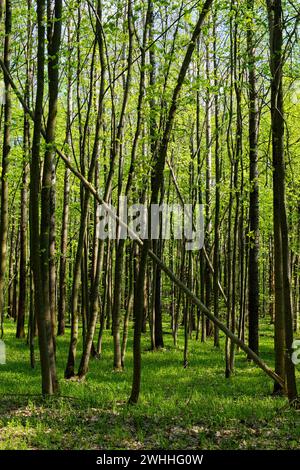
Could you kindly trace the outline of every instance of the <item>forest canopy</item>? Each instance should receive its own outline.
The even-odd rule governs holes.
[[[299,409],[297,388],[300,311],[300,48],[299,36],[300,0],[115,0],[0,0],[1,197],[0,216],[0,324],[2,341],[9,343],[9,352],[22,343],[26,378],[37,370],[40,377],[39,394],[58,397],[68,381],[82,383],[95,362],[101,391],[101,366],[106,360],[111,373],[131,371],[123,399],[135,405],[143,395],[143,363],[149,349],[158,359],[160,352],[172,350],[178,368],[189,370],[195,359],[194,348],[200,347],[199,362],[207,346],[222,358],[217,370],[225,381],[238,381],[239,363],[258,366],[262,382],[268,376],[269,395],[287,398],[292,408]],[[180,212],[189,206],[190,231],[199,243],[192,244],[187,231],[180,237],[174,228],[175,213],[167,209],[164,224],[158,208],[174,206]],[[121,223],[124,197],[131,208],[131,218]],[[154,229],[145,236],[141,236],[141,216]],[[100,225],[113,220],[112,236],[104,235]],[[129,224],[131,228],[127,237],[119,234]],[[201,207],[201,224],[195,211]],[[165,222],[170,232],[165,237]]]

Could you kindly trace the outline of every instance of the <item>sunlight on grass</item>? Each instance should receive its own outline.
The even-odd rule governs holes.
[[[87,380],[82,383],[64,380],[63,375],[68,348],[68,337],[58,338],[60,391],[61,397],[45,400],[40,397],[40,371],[37,351],[37,366],[35,370],[30,369],[28,348],[24,340],[15,340],[13,322],[5,325],[5,340],[7,347],[7,364],[1,366],[0,399],[0,449],[111,449],[200,448],[215,449],[272,448],[292,449],[300,446],[300,415],[286,407],[286,398],[271,397],[272,383],[257,367],[247,361],[242,352],[237,353],[235,375],[229,380],[224,379],[224,364],[223,337],[221,350],[214,349],[210,339],[204,344],[190,340],[189,367],[185,370],[182,365],[183,349],[182,336],[177,349],[173,347],[171,335],[165,335],[166,349],[155,353],[148,350],[149,344],[148,334],[143,339],[143,368],[141,403],[134,407],[127,405],[131,385],[132,367],[131,337],[129,341],[125,372],[116,374],[112,369],[112,337],[106,331],[103,344],[103,354],[100,360],[92,360]],[[263,358],[272,366],[272,336],[263,334],[261,348]],[[264,325],[263,331],[269,333],[268,326]]]

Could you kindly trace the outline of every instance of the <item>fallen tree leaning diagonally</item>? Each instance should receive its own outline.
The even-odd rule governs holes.
[[[241,340],[234,334],[217,318],[208,309],[185,284],[178,279],[174,274],[153,251],[149,250],[148,253],[150,257],[154,260],[178,288],[182,290],[185,294],[220,330],[245,352],[248,357],[252,359],[255,364],[269,376],[269,377],[280,385],[284,387],[284,379],[279,376],[255,353]],[[127,230],[129,235],[141,246],[143,245],[143,241],[138,237],[136,233],[132,230],[117,216],[113,212],[107,204],[101,198],[93,186],[71,163],[68,158],[60,149],[56,148],[56,152],[70,171],[81,181],[84,186],[103,207],[107,210],[108,214],[113,218],[123,227]],[[0,59],[0,65],[13,90],[24,109],[34,121],[34,114],[27,106],[22,96],[16,86],[2,59]],[[41,135],[45,138],[46,134],[45,129],[41,128]]]

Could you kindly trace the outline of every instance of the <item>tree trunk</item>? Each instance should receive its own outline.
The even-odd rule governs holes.
[[[2,157],[1,180],[1,203],[0,226],[0,331],[0,337],[3,337],[3,323],[5,306],[4,293],[5,276],[6,272],[7,254],[8,222],[8,206],[9,202],[8,185],[8,178],[9,158],[11,147],[10,137],[12,112],[11,95],[11,86],[6,76],[4,78],[5,92],[4,115],[4,127],[3,142]],[[6,0],[5,17],[5,28],[4,51],[4,64],[7,70],[10,70],[11,37],[12,21],[12,4],[11,0]]]
[[[28,283],[27,282],[27,235],[28,213],[28,188],[29,166],[30,138],[30,124],[29,117],[25,111],[24,113],[23,142],[23,163],[22,178],[21,201],[20,228],[20,247],[19,292],[18,317],[17,324],[17,337],[24,337],[25,334],[24,329],[26,304]],[[28,15],[27,20],[27,39],[26,62],[26,81],[25,86],[24,99],[28,107],[31,108],[30,97],[30,91],[32,84],[31,56],[32,52],[32,46],[31,42],[32,34],[32,25],[31,12],[32,4],[31,0],[27,0]]]
[[[258,354],[259,348],[259,271],[258,267],[259,259],[259,198],[258,175],[258,123],[257,92],[254,41],[254,22],[253,18],[254,12],[254,0],[248,0],[248,6],[249,23],[247,31],[248,64],[249,82],[249,148],[250,170],[249,174],[250,182],[249,221],[249,256],[248,261],[249,265],[248,272],[249,279],[248,284],[248,295],[249,335],[249,347]]]
[[[39,0],[37,3],[38,39],[37,74],[36,97],[34,119],[34,129],[32,147],[30,171],[30,258],[34,281],[34,300],[35,316],[37,320],[42,379],[42,393],[45,395],[52,395],[56,390],[56,385],[53,381],[53,376],[51,372],[50,355],[52,363],[54,354],[53,350],[52,337],[51,320],[50,315],[46,315],[44,307],[44,297],[42,279],[42,270],[40,254],[41,245],[40,244],[39,202],[40,174],[40,145],[41,141],[43,110],[44,82],[45,44],[45,0]]]
[[[169,110],[165,128],[158,151],[158,157],[156,163],[155,174],[157,178],[152,185],[151,204],[157,204],[159,192],[161,190],[166,157],[177,106],[177,100],[181,90],[188,68],[190,64],[197,40],[200,34],[203,23],[213,0],[206,0],[194,30],[181,67],[179,73],[176,85],[173,94],[171,104]],[[144,306],[143,291],[147,262],[147,255],[150,247],[149,240],[145,240],[141,252],[141,259],[137,283],[137,294],[134,301],[134,315],[135,319],[134,334],[134,363],[132,389],[129,403],[137,403],[140,390],[141,368],[141,332]]]
[[[295,369],[292,359],[293,328],[290,283],[290,267],[288,231],[285,198],[285,172],[284,149],[284,117],[282,71],[283,65],[283,30],[282,5],[281,0],[267,0],[269,18],[270,34],[271,78],[271,110],[272,132],[273,178],[274,238],[275,280],[275,372],[282,374],[285,370],[286,384],[289,401],[293,402],[297,397],[297,390],[295,378]],[[278,391],[277,385],[274,391]]]
[[[67,267],[67,251],[68,235],[69,213],[70,180],[70,170],[65,167],[64,180],[64,186],[63,209],[61,231],[60,256],[59,279],[59,289],[58,312],[58,329],[57,334],[60,336],[65,334],[65,319],[67,299],[66,279]],[[71,128],[72,112],[73,108],[72,103],[72,81],[71,48],[71,28],[69,23],[68,26],[68,80],[67,103],[67,114],[66,135],[65,142],[67,149],[66,153],[69,154],[69,147],[71,144]]]

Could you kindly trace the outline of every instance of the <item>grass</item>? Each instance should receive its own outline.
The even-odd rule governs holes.
[[[296,449],[300,447],[300,413],[289,408],[285,398],[271,396],[272,382],[262,371],[247,361],[242,352],[237,353],[235,373],[230,380],[224,378],[224,347],[217,351],[209,339],[204,345],[194,340],[190,341],[189,365],[187,369],[182,368],[183,340],[174,348],[170,334],[165,335],[166,349],[159,352],[149,352],[149,334],[143,338],[143,359],[142,390],[139,404],[135,406],[126,405],[131,389],[132,365],[132,344],[130,338],[126,360],[126,370],[122,373],[113,373],[112,368],[112,339],[108,331],[104,336],[102,359],[91,361],[89,375],[84,383],[63,380],[63,375],[68,349],[68,331],[65,337],[58,338],[58,367],[61,397],[46,399],[40,397],[40,372],[38,359],[35,371],[30,368],[28,348],[24,340],[15,340],[15,325],[7,320],[5,327],[5,341],[7,349],[7,365],[0,365],[0,449],[227,449]],[[261,338],[261,355],[272,366],[273,356],[273,340],[270,328],[264,324]]]

